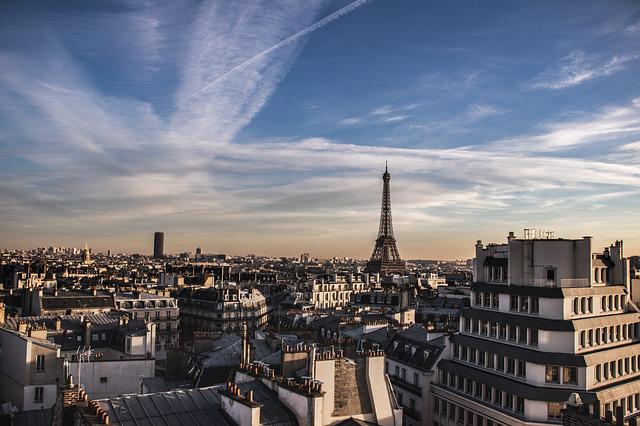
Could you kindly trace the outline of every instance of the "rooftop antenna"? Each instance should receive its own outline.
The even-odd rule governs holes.
[[[78,394],[83,387],[81,383],[81,369],[83,357],[87,357],[86,362],[90,362],[90,357],[93,352],[90,345],[88,348],[86,346],[82,346],[82,350],[80,346],[79,346],[76,352],[76,356],[78,361]]]

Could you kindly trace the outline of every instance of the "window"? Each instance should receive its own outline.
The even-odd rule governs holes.
[[[505,393],[505,408],[508,410],[512,411],[513,409],[513,397],[511,394]]]
[[[499,294],[495,293],[493,293],[491,294],[492,300],[492,308],[497,309],[499,308]]]
[[[510,301],[510,310],[513,311],[517,311],[518,309],[518,296],[512,295],[511,294]]]
[[[490,307],[491,299],[491,294],[489,293],[483,293],[483,306],[486,307]]]
[[[523,312],[528,312],[529,308],[529,298],[525,296],[521,296],[523,297],[520,297],[520,311]]]
[[[415,372],[413,376],[414,380],[414,385],[418,387],[420,386],[419,379],[419,375],[416,373]]]
[[[524,408],[524,398],[520,397],[516,397],[516,404],[515,411],[521,414],[524,414],[525,409]]]
[[[519,329],[518,343],[523,344],[527,344],[527,329],[528,328],[520,326]]]
[[[493,338],[497,337],[497,334],[498,324],[494,322],[490,322],[490,337],[494,337]]]
[[[538,330],[536,329],[530,329],[529,344],[532,346],[538,346]]]
[[[577,385],[577,367],[563,367],[563,384],[568,384]]]
[[[38,386],[34,388],[34,403],[43,403],[44,399],[44,387],[40,386]]]
[[[397,393],[397,399],[398,405],[403,406],[403,394],[399,393]]]
[[[491,401],[492,397],[492,387],[490,386],[485,385],[484,394],[484,400],[489,401]]]
[[[106,383],[108,382],[108,378],[106,377],[101,377],[100,379],[100,383]]]
[[[507,328],[506,324],[499,324],[499,338],[504,340],[505,339],[507,338]]]
[[[545,373],[545,382],[548,383],[560,383],[560,374],[559,367],[557,366],[546,366]]]
[[[563,404],[558,402],[549,402],[548,405],[548,419],[561,419],[562,417],[562,412]]]
[[[494,354],[490,352],[487,355],[487,368],[492,369],[494,368]]]
[[[497,355],[497,370],[502,371],[504,371],[504,367],[505,365],[504,360],[504,356],[502,355]]]
[[[513,375],[515,375],[515,360],[511,358],[507,358],[507,373]]]
[[[474,382],[474,397],[480,399],[482,394],[482,384],[478,383],[479,382]]]
[[[579,298],[574,298],[573,303],[573,314],[577,315],[579,312]]]
[[[37,355],[36,358],[36,371],[44,371],[45,367],[45,362],[44,364],[45,359],[44,355]]]
[[[509,340],[511,341],[515,341],[516,339],[516,326],[511,324],[509,326]]]
[[[497,389],[496,390],[494,393],[494,404],[499,405],[497,406],[502,406],[502,402],[503,398],[502,395],[502,391],[501,391]]]
[[[128,338],[126,340],[126,348],[127,352],[130,352],[131,350],[131,340],[132,339]]]
[[[517,365],[517,376],[522,378],[526,378],[526,362],[521,360],[518,360]]]
[[[481,306],[482,304],[482,293],[478,292],[475,292],[474,295],[475,302],[475,306]]]
[[[601,366],[599,363],[595,368],[595,376],[596,382],[600,382],[602,379],[602,371]]]
[[[398,377],[400,376],[400,368],[397,364],[395,367],[395,376]]]
[[[531,297],[530,312],[533,313],[539,313],[539,298],[537,297]]]
[[[546,280],[549,281],[556,283],[555,282],[555,269],[551,268],[548,268],[546,271]]]
[[[156,311],[155,314],[156,319],[160,319],[160,311]]]

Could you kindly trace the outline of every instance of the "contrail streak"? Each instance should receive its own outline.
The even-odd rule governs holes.
[[[188,99],[209,87],[226,78],[238,70],[254,62],[268,54],[294,41],[299,38],[315,31],[343,16],[351,12],[371,0],[356,0],[304,29],[292,35],[241,63],[213,80],[209,82],[199,89],[186,96],[183,100]]]

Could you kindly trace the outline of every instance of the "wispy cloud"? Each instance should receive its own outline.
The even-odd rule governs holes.
[[[467,116],[474,118],[482,118],[498,114],[502,112],[501,110],[493,106],[486,104],[475,104],[470,106],[467,110]]]
[[[579,116],[563,120],[558,120],[540,125],[528,135],[501,140],[490,144],[494,149],[505,151],[536,152],[553,152],[570,150],[580,146],[599,142],[604,143],[612,141],[618,141],[622,138],[632,138],[640,135],[640,101],[635,100],[625,105],[607,106],[594,113],[584,113]]]
[[[628,63],[638,59],[639,55],[635,53],[621,54],[606,58],[591,57],[580,51],[574,51],[560,60],[557,66],[546,70],[532,80],[525,83],[524,87],[531,90],[542,89],[557,90],[582,84],[591,80],[610,75],[622,70],[626,67]]]
[[[625,28],[625,33],[629,35],[634,35],[640,33],[640,21],[636,21],[636,22],[632,24]]]
[[[340,121],[339,124],[344,125],[352,125],[360,123],[362,121],[360,118],[354,117],[349,117],[351,118],[346,118]]]
[[[387,123],[392,122],[396,122],[405,120],[410,117],[407,115],[393,115],[395,116],[386,117],[383,121]]]

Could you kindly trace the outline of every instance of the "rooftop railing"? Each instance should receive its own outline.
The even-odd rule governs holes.
[[[589,279],[585,278],[580,279],[562,279],[558,281],[557,280],[537,279],[530,281],[527,285],[535,287],[554,288],[585,288],[590,286]]]

